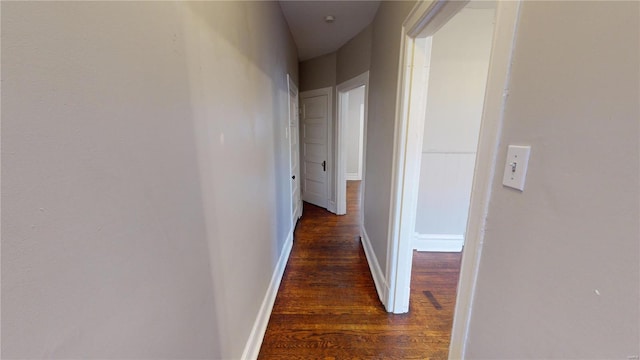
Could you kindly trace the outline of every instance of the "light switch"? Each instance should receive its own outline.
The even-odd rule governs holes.
[[[525,146],[509,145],[507,154],[503,180],[503,185],[523,191],[531,148],[530,146]]]

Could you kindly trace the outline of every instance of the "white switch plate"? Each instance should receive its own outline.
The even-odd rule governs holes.
[[[503,185],[522,191],[524,190],[525,181],[529,158],[531,150],[531,146],[525,146],[509,145],[508,149],[503,178]]]

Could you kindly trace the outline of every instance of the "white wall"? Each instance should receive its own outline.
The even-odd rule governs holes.
[[[287,139],[284,134],[287,118],[287,71],[297,77],[295,47],[277,3],[249,2],[203,3],[137,2],[4,2],[2,6],[2,358],[240,358],[290,228]]]
[[[461,250],[466,227],[475,159],[492,39],[495,9],[464,8],[432,37],[432,44],[421,170],[416,220],[417,248],[425,251],[448,250]],[[454,240],[455,244],[443,247],[438,244],[443,240]]]
[[[364,105],[365,87],[363,86],[346,92],[345,97],[348,99],[346,125],[346,135],[345,133],[347,169],[346,170],[347,180],[361,180],[363,135],[364,115]]]
[[[468,337],[467,359],[631,359],[640,356],[640,186],[639,130],[640,108],[640,2],[534,2],[524,1],[522,7],[496,170],[490,202]],[[532,150],[524,192],[502,187],[501,178],[508,144],[531,144]]]

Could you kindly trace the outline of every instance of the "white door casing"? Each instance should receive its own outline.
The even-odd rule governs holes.
[[[328,204],[328,173],[329,169],[328,144],[328,127],[330,116],[330,94],[321,89],[319,90],[305,92],[300,94],[301,102],[301,111],[302,161],[302,194],[303,200],[320,207],[327,208]]]
[[[509,78],[521,1],[508,2],[497,2],[497,10],[481,126],[466,234],[466,241],[462,259],[449,353],[449,359],[465,358],[467,336],[485,228],[485,223],[495,168],[505,103],[509,88]],[[411,237],[405,229],[412,229],[410,225],[415,225],[415,213],[405,204],[416,191],[416,183],[411,181],[412,176],[405,176],[406,169],[416,172],[416,162],[406,158],[418,150],[421,139],[407,135],[416,133],[415,128],[421,124],[408,120],[406,96],[411,79],[406,71],[410,66],[415,38],[420,35],[432,34],[466,5],[467,1],[453,2],[442,0],[430,0],[417,3],[403,25],[399,72],[400,76],[396,106],[396,137],[394,143],[394,157],[389,235],[386,276],[389,288],[385,303],[387,310],[400,313],[405,312],[409,302],[408,294],[411,272]]]
[[[289,98],[288,97],[289,106],[289,116],[288,129],[290,148],[290,164],[291,186],[291,196],[292,206],[291,210],[292,220],[292,229],[294,228],[298,220],[302,215],[303,209],[300,182],[301,182],[300,171],[300,152],[299,131],[298,90],[288,74]]]
[[[336,214],[341,215],[346,214],[346,183],[347,179],[346,170],[346,138],[345,140],[347,118],[346,113],[346,105],[344,101],[345,96],[349,91],[361,86],[365,86],[364,105],[361,143],[360,146],[361,152],[360,156],[361,176],[362,181],[360,198],[362,205],[364,200],[365,182],[366,145],[367,131],[368,107],[369,75],[369,71],[365,72],[336,86],[338,109],[336,152],[336,160],[337,164],[336,169]],[[361,212],[361,218],[365,213]],[[360,222],[363,223],[363,218]]]
[[[364,145],[364,141],[365,133],[364,135],[365,112],[365,103],[360,104],[359,121],[359,130],[360,136],[358,140],[359,142],[358,147],[359,151],[358,156],[358,164],[357,179],[362,180],[363,175],[363,171]],[[365,88],[366,91],[366,85]]]

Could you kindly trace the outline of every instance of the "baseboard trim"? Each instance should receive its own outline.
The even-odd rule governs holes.
[[[374,251],[367,233],[363,225],[361,225],[361,240],[367,261],[373,278],[377,293],[382,304],[386,307],[386,300],[388,296],[389,289],[385,277],[384,273],[382,271]]]
[[[358,173],[347,173],[346,176],[346,180],[349,181],[354,181],[361,180],[361,175],[360,177]]]
[[[461,252],[464,244],[464,236],[456,234],[425,234],[415,233],[414,235],[413,248],[418,251],[439,252]]]
[[[332,213],[337,214],[337,206],[335,201],[333,201],[329,200],[327,204],[327,210]]]
[[[293,228],[288,236],[277,264],[275,268],[268,288],[255,321],[251,332],[246,344],[241,358],[244,360],[250,360],[257,359],[266,330],[271,313],[275,302],[276,297],[291,251],[293,243]]]

